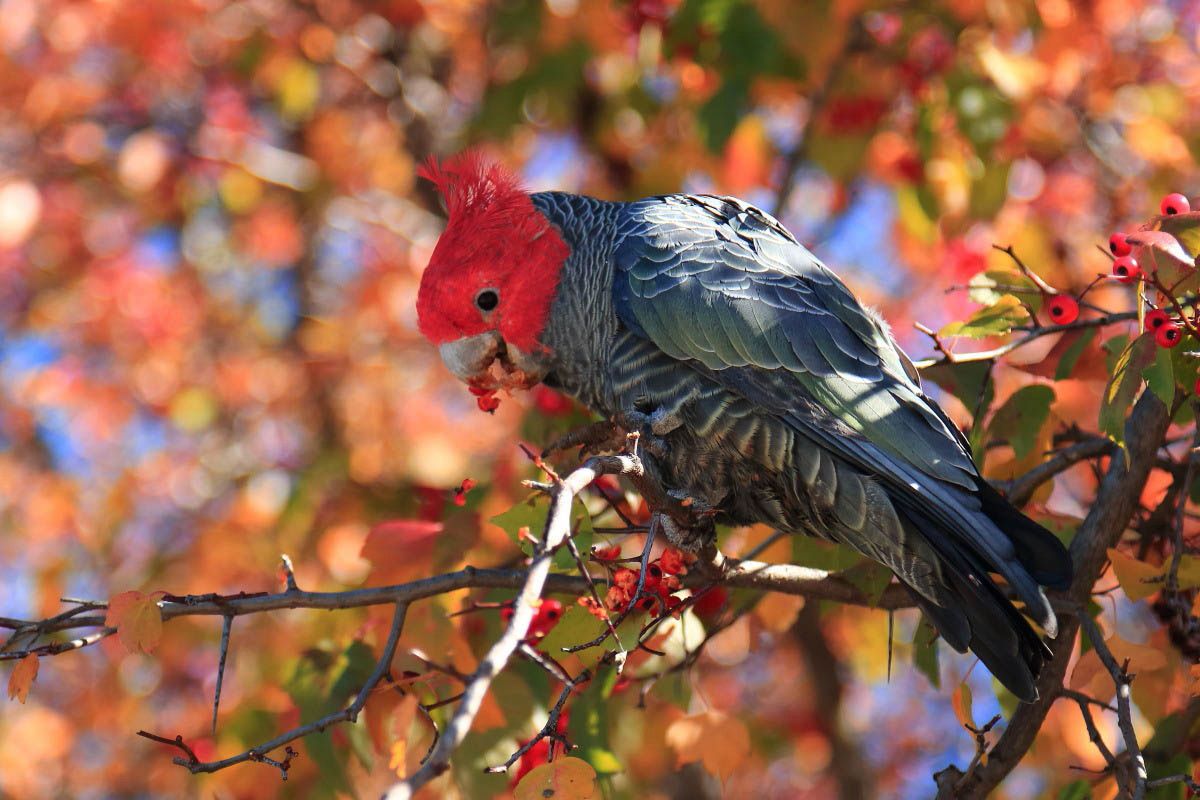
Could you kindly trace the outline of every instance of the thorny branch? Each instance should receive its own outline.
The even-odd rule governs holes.
[[[408,606],[408,602],[397,602],[391,626],[383,651],[374,669],[352,703],[347,707],[284,733],[258,746],[222,760],[207,762],[200,761],[178,736],[173,740],[142,732],[138,734],[158,741],[179,746],[185,751],[186,757],[177,757],[172,760],[194,773],[211,773],[247,761],[270,764],[280,770],[282,777],[286,780],[291,761],[297,754],[289,747],[283,760],[270,759],[267,754],[309,734],[321,732],[332,725],[343,722],[355,722],[365,705],[368,698],[389,670],[403,627]]]

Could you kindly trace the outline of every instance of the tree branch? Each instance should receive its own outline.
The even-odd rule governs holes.
[[[248,761],[271,764],[280,770],[285,780],[291,759],[296,754],[289,748],[286,758],[281,761],[268,758],[266,754],[295,740],[313,733],[322,732],[331,725],[343,722],[355,722],[370,695],[389,669],[402,631],[408,606],[408,602],[397,602],[389,634],[381,655],[374,669],[352,703],[345,708],[309,723],[295,728],[258,746],[231,757],[219,761],[205,762],[198,761],[194,753],[187,749],[179,735],[173,740],[139,731],[139,735],[182,748],[188,753],[187,757],[174,757],[173,762],[185,767],[194,774],[215,772]]]
[[[1064,613],[1052,651],[1052,658],[1043,668],[1038,680],[1039,700],[1019,706],[986,761],[969,770],[958,782],[957,798],[984,800],[1006,778],[1031,746],[1053,702],[1062,695],[1060,691],[1080,625],[1079,617],[1106,562],[1106,552],[1129,525],[1169,423],[1168,409],[1151,391],[1146,390],[1135,404],[1125,429],[1126,449],[1112,458],[1090,510],[1071,544],[1070,550],[1075,573],[1067,598],[1076,605],[1075,613]]]

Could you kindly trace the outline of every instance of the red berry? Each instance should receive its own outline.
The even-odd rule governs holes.
[[[1145,328],[1152,332],[1156,331],[1162,326],[1170,321],[1170,317],[1168,313],[1161,309],[1153,309],[1146,314],[1145,319]]]
[[[687,573],[686,558],[682,552],[674,548],[667,548],[663,552],[659,562],[664,572],[670,575],[675,575]]]
[[[1200,397],[1200,378],[1197,378],[1196,382],[1194,386],[1194,394]]]
[[[454,491],[453,501],[456,506],[464,506],[466,502],[466,494],[477,485],[476,481],[470,478],[465,478],[460,485]]]
[[[1184,214],[1190,212],[1190,203],[1187,197],[1179,193],[1170,193],[1163,198],[1160,204],[1160,212],[1164,215],[1171,215]]]
[[[1136,280],[1141,274],[1141,269],[1136,259],[1131,256],[1122,256],[1115,259],[1112,264],[1112,274],[1119,281],[1123,283],[1130,283]]]
[[[1119,232],[1114,232],[1109,239],[1109,248],[1113,255],[1118,257],[1130,255],[1132,251],[1132,247],[1127,238],[1126,234]]]
[[[1160,326],[1155,333],[1155,341],[1160,347],[1169,348],[1175,347],[1183,339],[1183,334],[1179,326],[1172,322],[1167,322]]]
[[[543,600],[529,629],[530,638],[539,639],[546,635],[557,623],[562,618],[562,605],[560,601],[552,599]]]
[[[1069,324],[1075,321],[1079,315],[1079,306],[1077,301],[1074,297],[1067,295],[1055,295],[1047,302],[1047,310],[1052,321],[1056,324]]]
[[[493,395],[482,395],[477,397],[477,404],[480,410],[489,413],[493,413],[500,404],[500,400]]]

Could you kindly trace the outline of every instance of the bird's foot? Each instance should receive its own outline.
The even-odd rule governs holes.
[[[619,421],[622,427],[639,435],[639,446],[651,455],[661,459],[667,456],[670,448],[664,436],[680,426],[678,420],[666,414],[661,409],[649,414],[635,410],[626,411],[621,416]]]
[[[689,553],[699,553],[716,541],[716,533],[711,514],[692,514],[687,525],[666,514],[660,514],[658,518],[659,528],[669,543],[676,548]]]

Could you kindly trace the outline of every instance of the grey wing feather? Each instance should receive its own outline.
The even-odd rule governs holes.
[[[909,362],[876,316],[865,310],[839,279],[771,217],[732,198],[674,195],[629,204],[619,224],[614,258],[617,268],[616,305],[623,322],[677,359],[698,361],[712,371],[745,366],[789,370],[819,402],[850,427],[893,455],[931,476],[970,489],[978,474],[958,431],[928,404]]]

